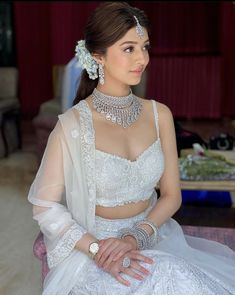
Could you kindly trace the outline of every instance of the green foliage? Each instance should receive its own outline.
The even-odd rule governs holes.
[[[235,165],[226,161],[224,157],[219,155],[213,156],[207,154],[204,156],[189,155],[179,159],[180,175],[182,180],[226,180],[235,179]]]

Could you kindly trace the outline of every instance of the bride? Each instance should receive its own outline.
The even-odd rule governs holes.
[[[133,94],[130,87],[138,84],[145,69],[149,62],[148,50],[150,45],[148,20],[144,12],[124,2],[103,2],[91,15],[85,29],[85,39],[78,42],[76,49],[78,59],[84,70],[73,107],[60,116],[54,129],[50,134],[42,161],[34,181],[31,186],[28,197],[33,206],[34,219],[38,221],[47,250],[47,260],[50,270],[44,281],[43,295],[62,294],[157,294],[161,295],[198,294],[235,294],[235,256],[233,251],[225,245],[207,240],[184,235],[180,226],[171,216],[178,210],[181,204],[177,151],[172,114],[168,107],[156,101],[138,97]],[[154,188],[158,182],[161,194],[158,197]]]

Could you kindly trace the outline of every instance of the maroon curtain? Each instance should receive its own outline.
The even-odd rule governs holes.
[[[50,32],[50,6],[49,2],[14,2],[14,11],[16,43],[17,61],[19,72],[19,97],[23,114],[28,115],[34,115],[38,110],[39,106],[42,102],[51,98],[52,96],[52,81],[51,66],[52,64],[50,48],[51,37]]]
[[[191,55],[187,56],[152,56],[150,66],[148,70],[147,97],[161,102],[167,105],[172,110],[174,117],[195,118],[219,118],[221,115],[220,101],[222,92],[221,85],[221,60],[220,56],[200,56]]]
[[[145,11],[150,20],[151,26],[151,42],[154,53],[164,54],[187,53],[208,53],[217,52],[219,49],[219,27],[220,3],[208,3],[203,1],[199,2],[187,1],[183,2],[159,1],[152,2],[146,1],[131,1],[130,3]]]
[[[235,85],[234,81],[235,73],[235,39],[234,35],[235,25],[235,4],[232,2],[211,3],[202,2],[160,2],[154,3],[154,7],[150,2],[144,2],[136,1],[135,5],[147,12],[152,24],[152,33],[151,40],[153,47],[151,51],[151,60],[148,72],[149,76],[147,91],[148,96],[161,99],[171,107],[173,112],[176,116],[192,118],[195,117],[204,117],[215,118],[227,116],[235,118]],[[196,58],[199,56],[203,58]]]
[[[83,30],[86,24],[87,19],[91,12],[98,6],[99,2],[87,2],[83,1],[79,2],[61,1],[62,2],[56,1],[50,3],[50,14],[51,46],[52,60],[53,64],[66,64],[75,54],[74,50],[76,45],[76,41],[84,38],[83,34]]]
[[[144,10],[149,17],[152,28],[151,38],[153,63],[149,67],[148,95],[156,97],[163,96],[173,109],[172,111],[178,116],[203,116],[208,113],[211,118],[226,115],[235,117],[235,85],[233,81],[235,72],[235,40],[234,36],[235,18],[235,5],[231,2],[167,2],[130,1],[130,4]],[[89,15],[100,3],[99,1],[86,2],[58,1],[45,2],[41,1],[27,2],[14,2],[14,7],[17,57],[20,77],[20,100],[24,114],[35,115],[41,103],[52,98],[52,65],[57,64],[65,64],[73,57],[76,41],[83,38],[83,29]],[[189,112],[186,108],[186,97],[194,109]],[[200,77],[200,66],[202,72],[206,73],[205,80]],[[201,62],[195,58],[199,55],[204,57]],[[209,100],[206,104],[205,95],[211,95]],[[178,85],[182,85],[182,89],[177,89]],[[218,81],[222,73],[222,80]],[[192,89],[190,85],[197,85]],[[177,59],[178,54],[182,57]],[[221,59],[216,58],[219,54]],[[163,77],[159,76],[162,71]],[[210,87],[206,88],[207,82]],[[213,88],[212,83],[216,83]]]
[[[42,102],[53,98],[52,75],[52,65],[65,64],[73,58],[76,41],[83,38],[83,29],[90,12],[96,8],[99,2],[78,2],[64,1],[60,2],[40,1],[26,2],[20,1],[14,3],[14,13],[16,37],[17,58],[17,62],[19,70],[19,94],[23,115],[32,117],[36,115]]]
[[[221,6],[221,25],[220,27],[221,31],[220,33],[221,53],[223,57],[223,77],[222,81],[223,85],[223,93],[221,101],[221,111],[224,116],[235,118],[235,2],[223,2]]]

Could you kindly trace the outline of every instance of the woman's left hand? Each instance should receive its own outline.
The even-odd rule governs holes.
[[[108,268],[110,264],[112,261],[116,261],[126,253],[132,250],[136,250],[134,246],[130,241],[122,239],[116,238],[107,238],[109,239],[100,240],[99,243],[99,250],[95,257],[95,261],[98,266],[104,268],[102,267]]]
[[[121,283],[127,286],[130,286],[130,282],[128,279],[124,279],[121,274],[124,273],[129,276],[134,278],[135,279],[140,281],[144,279],[144,277],[150,274],[150,271],[145,267],[140,264],[140,262],[144,262],[148,264],[150,264],[154,263],[153,259],[150,258],[142,254],[138,251],[134,250],[127,252],[129,253],[120,258],[116,261],[112,261],[108,267],[103,268],[103,270],[109,273]],[[130,260],[130,262],[129,266],[124,267],[123,264],[123,259],[127,258],[127,256]]]

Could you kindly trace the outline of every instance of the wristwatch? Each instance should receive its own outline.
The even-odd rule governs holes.
[[[93,259],[94,259],[96,254],[97,254],[99,250],[99,246],[98,241],[94,241],[96,242],[92,242],[89,246],[89,249],[88,249],[90,257]]]

